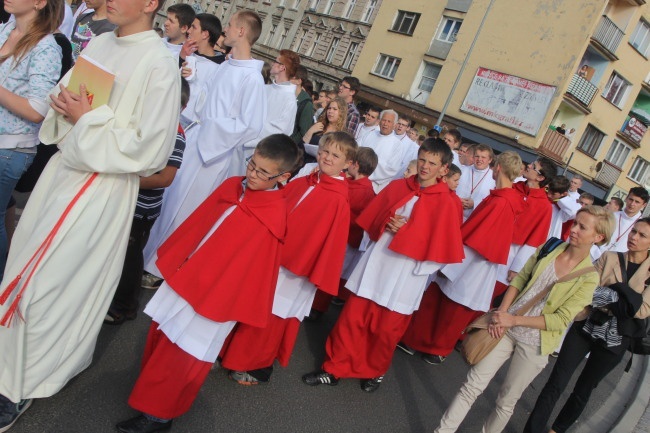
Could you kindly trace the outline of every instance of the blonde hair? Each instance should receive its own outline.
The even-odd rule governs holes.
[[[519,176],[521,172],[522,160],[518,153],[511,151],[505,151],[497,156],[495,159],[495,167],[498,166],[501,168],[501,172],[508,177],[508,179],[512,181]]]
[[[332,103],[336,103],[338,107],[339,112],[339,116],[338,120],[334,126],[336,129],[336,131],[342,131],[346,130],[345,126],[347,119],[348,105],[343,98],[337,96],[328,103],[326,108],[323,111],[318,120],[318,122],[323,123],[325,132],[330,125],[331,125],[327,117],[327,110]]]
[[[346,132],[331,132],[323,135],[319,142],[319,150],[329,145],[333,145],[339,148],[345,155],[346,160],[355,160],[358,146],[354,138]]]
[[[603,235],[604,239],[595,245],[603,245],[608,244],[613,234],[615,226],[615,218],[613,214],[600,206],[594,205],[588,205],[583,207],[576,213],[576,217],[581,213],[586,213],[595,217],[596,219],[596,224],[595,229],[598,234]]]

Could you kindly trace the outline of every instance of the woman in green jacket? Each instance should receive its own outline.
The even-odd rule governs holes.
[[[496,347],[482,360],[470,369],[466,380],[442,418],[435,433],[444,433],[456,431],[474,402],[504,363],[511,358],[509,368],[496,400],[494,410],[483,425],[483,433],[501,432],[508,422],[516,404],[522,393],[547,364],[549,355],[559,345],[562,335],[576,315],[591,302],[593,292],[599,282],[599,276],[595,269],[574,278],[555,284],[559,279],[572,273],[591,267],[590,250],[593,244],[601,245],[608,242],[614,229],[614,220],[612,215],[599,206],[585,206],[577,212],[568,243],[562,244],[538,261],[539,250],[531,257],[505,293],[501,306],[490,314],[488,332],[495,338],[502,338]],[[551,284],[553,288],[520,316],[513,314],[543,291]]]

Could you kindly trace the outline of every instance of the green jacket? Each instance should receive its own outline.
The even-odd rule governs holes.
[[[306,91],[302,90],[298,95],[296,103],[300,106],[302,101],[306,101],[307,102],[302,104],[304,108],[296,114],[296,121],[294,125],[294,131],[291,136],[294,142],[300,146],[303,142],[303,137],[309,129],[314,123],[313,119],[314,111],[313,103],[310,96]]]
[[[591,303],[594,290],[599,283],[599,275],[595,270],[571,280],[557,284],[552,288],[548,296],[547,301],[542,311],[546,325],[546,330],[541,330],[541,355],[551,354],[559,345],[563,334],[575,317],[583,308]],[[561,253],[567,248],[568,244],[564,243],[537,262],[537,257],[541,247],[529,258],[524,267],[509,285],[516,287],[519,291],[515,301],[525,293],[548,265]],[[591,258],[589,254],[585,259],[576,266],[571,272],[587,267],[592,266]]]

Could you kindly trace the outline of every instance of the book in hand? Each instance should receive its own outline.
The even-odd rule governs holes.
[[[115,78],[115,74],[94,60],[82,54],[78,58],[73,68],[67,88],[70,91],[78,94],[80,85],[85,83],[88,95],[88,100],[92,109],[107,104],[112,90]]]

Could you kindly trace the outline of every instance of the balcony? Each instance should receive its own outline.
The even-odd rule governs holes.
[[[590,106],[594,98],[598,92],[598,88],[588,80],[576,74],[573,74],[565,95],[565,100],[585,114],[591,113]]]
[[[618,60],[618,58],[615,53],[625,33],[610,19],[606,16],[603,16],[594,33],[591,39],[595,47],[600,51],[608,58],[613,61]]]
[[[472,3],[472,0],[448,0],[447,4],[445,8],[445,9],[466,13],[469,9]]]
[[[615,185],[621,173],[621,169],[606,160],[602,162],[602,166],[594,178],[594,182],[599,184],[608,188]]]
[[[565,155],[571,144],[571,141],[564,135],[559,133],[554,130],[548,129],[545,134],[539,147],[538,152],[558,162],[564,162]]]
[[[434,39],[431,44],[430,48],[426,53],[426,55],[434,57],[440,59],[445,60],[447,57],[452,46],[452,42],[441,41],[437,39]]]

